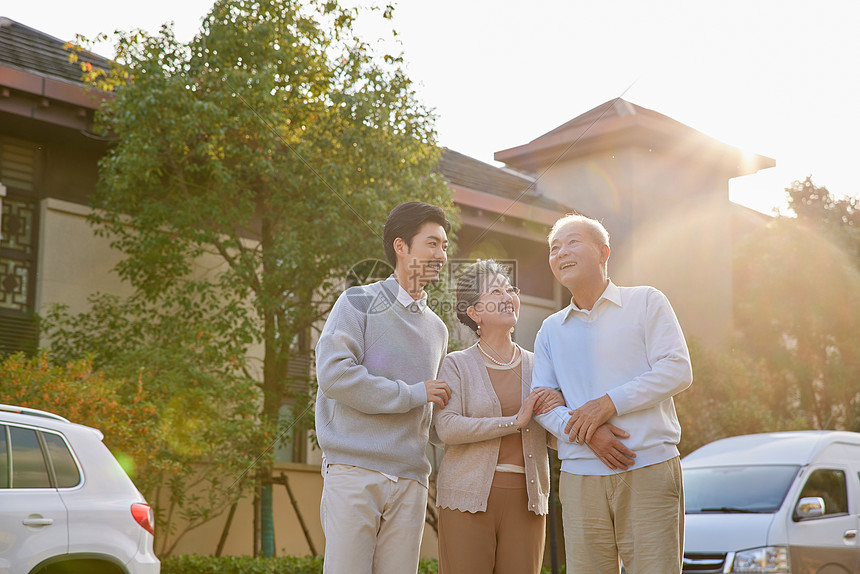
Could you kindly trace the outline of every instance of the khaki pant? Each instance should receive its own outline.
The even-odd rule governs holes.
[[[528,510],[528,496],[526,488],[507,488],[491,487],[486,511],[473,513],[439,508],[439,574],[539,574],[543,555],[545,538],[545,516],[535,514]]]
[[[332,464],[324,470],[324,483],[320,511],[322,524],[326,539],[324,566],[324,574],[403,574],[416,573],[418,569],[420,545],[423,533],[427,500],[427,489],[417,481],[401,478],[395,482],[380,473],[349,465]]]
[[[679,459],[674,458],[667,461],[638,469],[607,476],[577,475],[561,472],[559,491],[561,501],[568,574],[619,574],[621,560],[629,574],[681,574],[683,553],[684,511],[682,478]]]

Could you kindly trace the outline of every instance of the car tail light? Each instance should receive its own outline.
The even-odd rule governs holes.
[[[150,533],[154,535],[154,518],[152,510],[149,505],[141,503],[136,503],[131,505],[131,511],[132,515],[139,525]]]

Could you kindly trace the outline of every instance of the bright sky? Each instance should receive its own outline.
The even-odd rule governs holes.
[[[785,186],[808,175],[836,195],[860,196],[855,162],[860,154],[860,33],[860,2],[849,0],[721,0],[679,1],[483,0],[399,0],[394,19],[411,78],[419,84],[419,98],[436,111],[440,144],[492,164],[494,152],[527,142],[599,104],[619,96],[680,121],[732,145],[777,159],[777,168],[731,182],[731,199],[765,213],[778,206],[785,212]],[[191,39],[213,0],[80,0],[44,0],[36,2],[5,3],[0,14],[65,40],[135,27],[156,30],[165,21],[174,21],[177,38]],[[110,45],[96,50],[111,57]],[[368,41],[380,33],[368,27]]]

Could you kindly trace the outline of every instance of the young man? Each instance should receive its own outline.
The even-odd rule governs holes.
[[[326,539],[324,573],[376,574],[417,572],[421,539],[424,525],[430,464],[425,454],[434,403],[443,409],[451,395],[447,383],[435,379],[447,349],[448,331],[442,320],[427,305],[426,284],[436,281],[445,262],[450,224],[441,208],[416,201],[397,205],[388,216],[384,232],[384,248],[395,273],[383,281],[347,289],[337,300],[325,324],[316,348],[318,391],[316,401],[316,434],[323,452],[324,484],[320,516]]]
[[[536,338],[533,387],[546,386],[560,389],[567,405],[535,418],[559,439],[558,452],[562,463],[559,487],[569,574],[619,574],[619,557],[629,574],[681,573],[684,523],[683,492],[678,448],[680,429],[672,397],[692,384],[692,371],[687,346],[675,315],[665,295],[651,287],[618,287],[610,281],[607,268],[610,251],[608,233],[600,222],[577,214],[557,220],[549,236],[549,262],[556,279],[571,292],[571,305],[547,318]],[[636,454],[602,449],[595,443],[608,421],[630,433],[624,444]]]

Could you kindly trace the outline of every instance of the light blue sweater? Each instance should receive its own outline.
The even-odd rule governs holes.
[[[677,447],[681,432],[672,397],[692,383],[692,368],[684,337],[671,305],[663,293],[651,287],[618,287],[611,282],[590,311],[578,309],[573,303],[545,320],[536,338],[532,388],[544,386],[560,389],[568,405],[535,417],[542,426],[559,438],[558,451],[563,471],[581,475],[608,475],[616,472],[603,464],[587,446],[570,442],[564,431],[571,410],[591,400],[608,394],[619,413],[608,421],[631,434],[621,441],[638,455],[631,470],[665,461],[678,455]]]
[[[348,289],[337,300],[325,324],[316,348],[318,390],[316,400],[316,435],[328,464],[346,464],[418,481],[426,487],[431,467],[425,453],[432,413],[423,382],[436,378],[447,347],[448,331],[443,321],[431,310],[416,303],[405,308],[397,299],[399,286],[393,276],[384,281]]]

